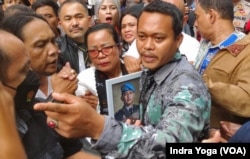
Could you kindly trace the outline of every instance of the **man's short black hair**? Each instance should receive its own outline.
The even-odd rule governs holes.
[[[138,21],[139,22],[142,13],[143,14],[144,12],[155,13],[159,13],[170,16],[172,19],[172,29],[174,32],[174,34],[175,38],[181,34],[183,26],[183,13],[174,5],[170,3],[162,1],[157,0],[155,1],[154,1],[145,6],[139,16]]]
[[[53,10],[56,16],[58,17],[58,11],[59,7],[57,3],[55,1],[51,0],[38,0],[34,2],[31,6],[34,11],[35,11],[39,8],[45,6],[50,6]]]
[[[232,0],[197,0],[197,4],[199,4],[206,12],[210,9],[213,9],[217,11],[223,19],[233,20],[234,18],[234,6]]]

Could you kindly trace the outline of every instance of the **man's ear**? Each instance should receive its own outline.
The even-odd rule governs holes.
[[[219,15],[218,12],[213,9],[209,9],[208,12],[207,16],[208,14],[208,18],[211,24],[214,24]]]
[[[176,38],[177,44],[177,48],[179,48],[183,40],[183,34],[181,32]]]

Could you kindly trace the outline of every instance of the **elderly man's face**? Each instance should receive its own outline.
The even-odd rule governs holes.
[[[10,62],[6,70],[7,77],[6,81],[1,81],[5,84],[14,88],[18,88],[17,87],[25,78],[30,68],[30,57],[27,51],[23,42],[12,34],[2,31],[0,31],[0,46],[3,51],[3,52],[7,53],[8,56],[10,60]],[[16,92],[16,91],[6,86],[5,85],[6,90],[14,97]]]
[[[210,13],[205,11],[198,2],[197,4],[196,2],[196,6],[195,13],[196,19],[194,25],[197,29],[203,38],[207,40],[211,40],[211,35],[213,34],[213,30],[211,30],[213,24],[210,19],[212,19],[209,17],[211,17]]]
[[[59,23],[62,27],[67,36],[68,36],[75,42],[79,43],[83,43],[83,37],[89,26],[90,20],[91,17],[88,15],[88,11],[79,3],[70,3],[66,4],[62,7],[60,12],[59,15],[60,20]]]
[[[44,75],[50,75],[56,72],[57,68],[57,61],[59,53],[59,50],[56,44],[55,39],[55,35],[49,25],[44,21],[40,19],[35,19],[24,26],[22,30],[23,38],[24,43],[26,47],[27,48],[31,58],[31,66],[34,71],[39,74]]]

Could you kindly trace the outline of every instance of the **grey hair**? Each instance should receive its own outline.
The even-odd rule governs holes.
[[[95,19],[99,19],[98,14],[100,6],[102,5],[105,0],[96,0],[94,7],[95,15]],[[120,0],[107,0],[113,2],[117,8],[118,12],[118,23],[121,16],[121,13]]]

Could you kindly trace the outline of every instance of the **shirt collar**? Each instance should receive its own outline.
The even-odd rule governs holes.
[[[180,61],[182,57],[182,56],[179,51],[177,52],[176,53],[173,59],[169,62],[161,67],[156,71],[153,74],[154,81],[158,84],[157,85],[161,84],[166,78],[176,67],[177,64],[179,63],[176,63],[176,61]]]

